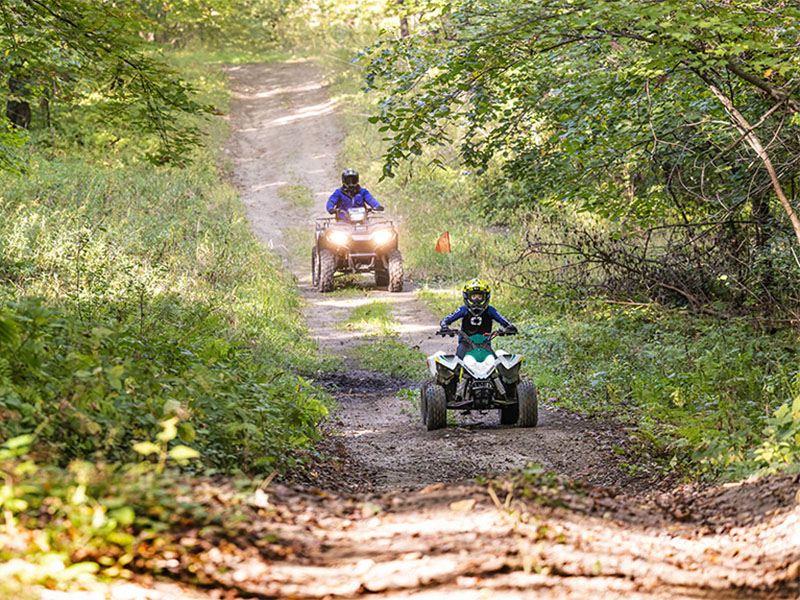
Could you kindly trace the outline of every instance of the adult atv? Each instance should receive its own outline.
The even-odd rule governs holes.
[[[370,216],[365,207],[349,208],[347,221],[337,219],[333,217],[316,219],[315,234],[315,244],[312,250],[312,283],[321,293],[333,291],[334,277],[355,273],[374,273],[375,283],[377,287],[385,287],[391,292],[401,292],[403,288],[403,269],[402,256],[398,248],[398,234],[393,222],[382,217]]]
[[[538,393],[534,384],[520,381],[521,356],[493,349],[490,344],[493,338],[507,334],[501,331],[469,336],[462,330],[447,329],[436,333],[445,336],[459,335],[468,347],[463,359],[454,354],[446,354],[440,351],[427,358],[427,366],[435,380],[422,385],[421,393],[421,418],[429,431],[446,427],[446,410],[460,410],[468,413],[473,410],[484,411],[499,409],[501,424],[534,427],[538,421]]]

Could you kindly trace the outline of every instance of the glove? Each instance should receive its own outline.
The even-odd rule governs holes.
[[[513,325],[509,325],[511,326],[506,327],[503,332],[506,335],[514,335],[518,333],[518,329]]]
[[[448,327],[442,326],[438,332],[437,331],[437,335],[444,336],[448,335],[451,331]]]
[[[336,212],[336,208],[331,208],[326,211],[330,214],[335,214]]]
[[[373,211],[378,212],[382,212],[384,211],[384,207],[383,206],[373,207]]]

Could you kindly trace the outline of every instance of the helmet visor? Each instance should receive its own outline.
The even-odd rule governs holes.
[[[342,179],[345,186],[354,186],[358,185],[359,178],[357,174],[345,174]]]

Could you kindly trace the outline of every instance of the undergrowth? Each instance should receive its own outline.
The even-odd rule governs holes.
[[[128,460],[134,442],[151,437],[166,417],[178,412],[184,420],[180,437],[201,452],[206,465],[225,470],[263,471],[296,465],[296,450],[307,448],[316,436],[316,423],[326,412],[326,398],[305,378],[324,366],[306,332],[293,280],[280,268],[280,260],[263,248],[250,231],[237,195],[214,165],[225,134],[224,122],[208,123],[209,148],[197,151],[193,163],[180,168],[159,168],[92,147],[70,154],[66,145],[56,152],[51,144],[30,157],[28,173],[18,178],[5,177],[0,186],[0,441],[38,430],[37,453],[64,465],[74,457]],[[219,70],[192,67],[193,81],[221,107],[228,101]]]

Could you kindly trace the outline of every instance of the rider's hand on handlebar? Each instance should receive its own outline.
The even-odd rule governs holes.
[[[371,209],[375,212],[382,212],[385,210],[383,206],[378,206]]]
[[[439,331],[436,332],[437,335],[444,336],[453,335],[457,332],[451,329],[446,327],[442,327]]]
[[[518,332],[517,328],[513,325],[510,326],[505,328],[502,332],[503,335],[516,335]]]

